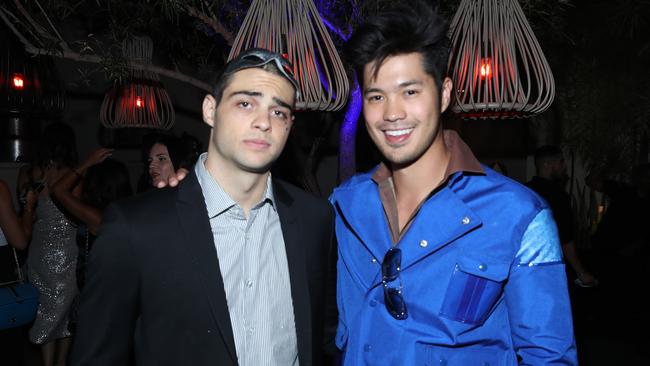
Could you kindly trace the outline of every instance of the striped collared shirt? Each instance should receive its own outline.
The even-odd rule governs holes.
[[[279,218],[274,199],[270,175],[267,181],[267,187],[263,199],[251,209],[248,220],[245,216],[242,207],[233,201],[207,170],[204,164],[207,155],[203,153],[194,168],[204,196],[224,284],[239,365],[244,366],[271,365],[285,366],[298,364],[297,342],[286,252]]]

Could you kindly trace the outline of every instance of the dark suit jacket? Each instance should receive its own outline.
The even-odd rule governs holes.
[[[195,174],[190,174],[178,187],[154,191],[113,205],[105,212],[103,226],[91,252],[86,285],[82,294],[77,332],[73,348],[73,365],[113,366],[130,364],[134,358],[137,365],[237,365],[237,359],[233,336],[217,254],[201,189]],[[295,319],[300,366],[320,365],[323,360],[323,333],[327,288],[330,264],[329,259],[333,252],[333,215],[329,204],[284,182],[273,180],[274,193],[286,248]]]

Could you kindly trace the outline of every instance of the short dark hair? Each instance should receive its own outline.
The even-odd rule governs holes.
[[[42,132],[36,153],[34,165],[44,169],[47,165],[52,164],[58,167],[73,167],[77,162],[78,158],[76,146],[76,140],[75,133],[71,126],[62,122],[55,122],[46,126]]]
[[[418,1],[413,1],[408,4],[402,4],[389,8],[370,18],[356,30],[346,45],[344,57],[357,74],[359,81],[363,83],[363,75],[364,67],[370,63],[375,62],[373,77],[377,74],[379,67],[388,57],[393,56],[414,53],[419,53],[422,57],[424,71],[433,77],[439,89],[442,85],[442,79],[446,76],[449,53],[449,40],[447,36],[448,24],[430,6]]]
[[[562,150],[558,147],[554,145],[545,145],[536,149],[534,156],[535,167],[539,168],[546,163],[563,159],[563,154]]]
[[[102,210],[108,206],[108,204],[116,200],[132,195],[132,189],[128,170],[125,164],[116,160],[109,158],[98,164],[94,165],[88,169],[84,179],[82,198],[87,203],[97,208]]]

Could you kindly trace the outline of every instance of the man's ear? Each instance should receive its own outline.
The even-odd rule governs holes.
[[[443,80],[442,87],[440,90],[441,94],[441,113],[443,113],[448,107],[450,103],[451,99],[451,93],[453,85],[453,84],[452,80],[448,77],[447,77]]]
[[[204,122],[210,126],[214,128],[215,117],[216,113],[217,103],[215,99],[212,95],[208,94],[204,98],[202,106],[202,114]]]

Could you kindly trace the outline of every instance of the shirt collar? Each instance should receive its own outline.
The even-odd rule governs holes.
[[[443,140],[450,154],[449,162],[444,176],[448,178],[452,175],[458,172],[469,172],[473,173],[484,174],[483,168],[480,163],[476,158],[469,147],[460,137],[456,131],[450,130],[443,130]],[[376,183],[380,183],[392,177],[392,172],[385,163],[382,162],[373,174],[372,178]]]
[[[201,153],[194,168],[199,184],[202,190],[208,213],[208,217],[212,218],[228,210],[232,207],[238,205],[223,189],[218,183],[210,174],[205,166],[205,161],[207,157],[207,153]],[[268,201],[275,210],[275,202],[271,177],[270,174],[267,179],[267,185],[263,199],[252,208],[258,208]]]

